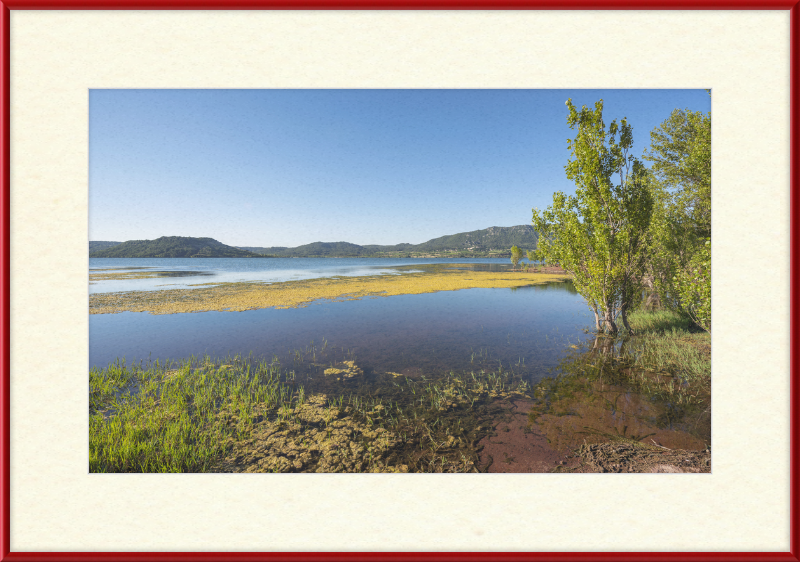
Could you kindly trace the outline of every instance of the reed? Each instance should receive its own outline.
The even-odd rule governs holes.
[[[290,417],[294,407],[305,400],[304,388],[288,382],[278,363],[254,363],[235,356],[220,363],[192,358],[178,363],[155,363],[147,365],[127,365],[120,360],[103,370],[93,369],[90,373],[90,472],[201,472],[208,469],[211,463],[230,448],[231,442],[247,438],[255,423],[265,416],[283,419]]]

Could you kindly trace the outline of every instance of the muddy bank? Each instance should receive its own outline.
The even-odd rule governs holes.
[[[571,455],[564,451],[559,451],[550,445],[546,436],[529,423],[528,412],[535,402],[528,400],[520,400],[507,403],[508,411],[491,424],[491,432],[478,442],[479,460],[479,468],[480,472],[499,473],[540,473],[553,472],[557,467],[567,464]]]
[[[593,433],[590,437],[593,442],[575,446],[574,440],[567,446],[560,442],[552,442],[542,426],[531,422],[531,412],[536,412],[537,402],[529,400],[520,400],[507,403],[507,412],[493,421],[490,432],[478,442],[479,462],[477,467],[480,472],[499,473],[709,473],[711,469],[711,449],[692,450],[668,448],[659,445],[651,438],[652,444],[634,439],[611,435],[606,431]],[[697,444],[697,439],[687,434],[682,434],[683,441],[691,446]]]

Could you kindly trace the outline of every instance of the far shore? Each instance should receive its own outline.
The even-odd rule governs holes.
[[[134,291],[118,293],[97,293],[90,295],[90,314],[103,314],[127,311],[166,314],[208,311],[240,311],[265,308],[291,308],[302,307],[321,299],[335,301],[387,296],[430,293],[475,288],[511,288],[567,280],[570,276],[557,269],[549,268],[536,272],[522,268],[499,272],[454,269],[452,264],[413,267],[424,270],[397,275],[387,274],[353,277],[334,277],[272,283],[244,282],[200,285],[196,288],[153,291]]]

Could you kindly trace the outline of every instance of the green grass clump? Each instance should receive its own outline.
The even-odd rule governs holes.
[[[687,381],[710,385],[711,369],[711,339],[710,334],[695,327],[690,319],[668,311],[655,311],[653,312],[637,312],[631,315],[630,322],[636,335],[625,342],[624,352],[634,368],[663,373],[667,373]]]
[[[129,369],[126,365],[125,361],[118,359],[105,370],[94,368],[90,369],[90,403],[89,401],[90,415],[107,409],[115,403],[118,395],[131,385],[137,369]]]
[[[654,311],[636,311],[630,314],[628,319],[635,332],[652,334],[677,331],[689,333],[703,331],[694,326],[693,322],[687,317],[671,311],[665,310],[658,310]]]
[[[90,472],[200,472],[206,470],[211,462],[229,449],[232,440],[246,438],[256,418],[264,414],[276,417],[303,400],[303,389],[283,381],[278,363],[262,363],[254,365],[236,358],[223,364],[187,360],[177,365],[156,363],[147,367],[126,365],[119,361],[104,369],[90,372]]]

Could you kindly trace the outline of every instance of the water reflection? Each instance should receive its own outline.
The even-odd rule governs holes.
[[[214,283],[237,282],[264,282],[268,283],[338,276],[355,276],[409,273],[420,270],[414,266],[430,267],[435,266],[450,267],[454,265],[466,263],[468,268],[479,264],[499,266],[498,272],[508,270],[507,260],[492,258],[462,258],[455,262],[453,258],[409,259],[365,258],[271,258],[267,259],[241,258],[90,258],[90,293],[127,291],[158,290],[162,288],[157,277],[146,275],[126,275],[134,271],[147,269],[161,271],[202,271],[204,275],[214,275]],[[185,282],[174,284],[173,288],[192,288],[195,284]]]
[[[510,288],[511,291],[533,291],[538,292],[545,291],[554,292],[552,291],[566,292],[574,295],[578,295],[573,282],[568,280],[563,282],[556,283],[536,284]]]
[[[709,392],[685,393],[686,385],[684,381],[663,373],[650,373],[632,369],[626,361],[626,342],[604,337],[598,337],[574,348],[558,367],[558,375],[543,380],[535,391],[540,402],[529,411],[529,422],[546,436],[550,445],[562,451],[573,450],[581,444],[601,443],[621,437],[673,449],[703,450],[711,443],[710,408],[710,396]]]
[[[302,363],[303,370],[310,364],[355,358],[368,377],[394,371],[413,377],[441,375],[452,370],[513,370],[535,382],[558,364],[569,345],[579,343],[588,337],[583,330],[589,323],[590,312],[580,297],[567,290],[470,289],[417,295],[403,295],[334,303],[323,301],[298,309],[265,309],[240,312],[210,312],[164,315],[126,312],[118,314],[90,315],[90,365],[104,367],[118,357],[134,360],[178,358],[207,354],[216,357],[239,354],[267,358],[278,355],[284,364],[293,366],[295,350],[306,349],[313,340],[318,351],[326,340],[328,356],[323,359],[307,353]]]

